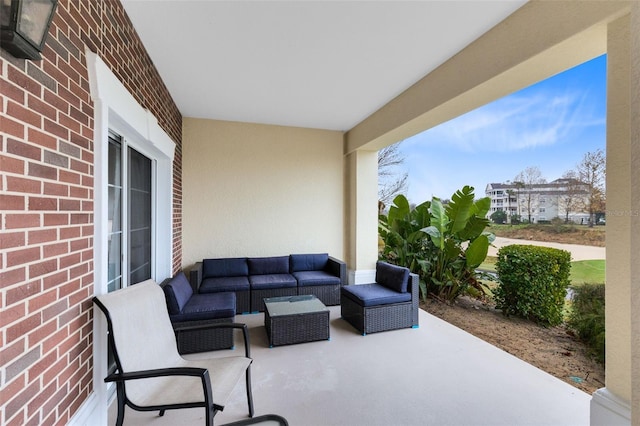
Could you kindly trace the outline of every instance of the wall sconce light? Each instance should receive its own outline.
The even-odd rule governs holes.
[[[33,60],[41,60],[40,53],[43,49],[58,0],[0,0],[0,45],[15,57]]]

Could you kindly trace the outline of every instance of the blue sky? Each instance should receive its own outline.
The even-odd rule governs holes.
[[[473,185],[477,197],[482,197],[487,183],[511,180],[528,166],[537,166],[548,182],[559,178],[567,171],[574,168],[586,152],[605,149],[606,86],[606,56],[601,56],[450,121],[405,140],[400,149],[405,158],[404,168],[409,174],[408,198],[412,204],[430,200],[432,196],[447,198],[465,185]]]

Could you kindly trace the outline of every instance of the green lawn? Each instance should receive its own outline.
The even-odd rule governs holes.
[[[572,284],[593,283],[605,283],[605,260],[584,260],[571,262],[571,271],[570,278]],[[495,272],[495,264],[497,260],[497,257],[491,256],[487,256],[486,260],[480,265],[479,269]]]

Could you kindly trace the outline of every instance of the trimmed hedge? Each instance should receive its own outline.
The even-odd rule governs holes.
[[[501,248],[498,252],[498,259],[496,265],[499,280],[494,296],[497,308],[502,310],[504,315],[514,315],[529,319],[544,325],[557,325],[562,323],[564,303],[568,287],[570,283],[569,279],[571,255],[568,251],[551,248],[526,245],[512,245]]]
[[[605,284],[585,284],[579,286],[571,287],[574,293],[572,298],[571,311],[567,320],[567,324],[588,347],[591,355],[595,357],[598,361],[604,364],[605,360]]]

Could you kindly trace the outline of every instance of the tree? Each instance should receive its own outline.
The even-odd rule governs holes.
[[[576,167],[576,173],[579,181],[586,185],[588,193],[583,202],[583,209],[589,213],[589,219],[591,226],[595,221],[595,214],[605,210],[606,199],[605,192],[606,170],[606,158],[603,150],[599,149],[593,152],[587,152],[583,157],[581,161]]]
[[[514,178],[514,183],[518,189],[518,198],[517,202],[519,207],[522,199],[524,210],[528,218],[528,222],[531,223],[532,214],[536,210],[538,201],[536,194],[532,191],[535,185],[546,183],[546,179],[543,177],[539,168],[535,166],[529,166]],[[519,212],[518,215],[523,214]]]
[[[398,194],[405,193],[407,189],[408,177],[408,172],[401,172],[401,167],[404,163],[405,158],[399,150],[401,142],[385,147],[378,152],[378,191],[379,209],[383,210],[385,205],[389,205]]]
[[[505,211],[502,210],[498,210],[496,211],[490,215],[490,219],[495,223],[498,224],[504,224],[507,220],[507,215]]]
[[[585,185],[579,181],[577,173],[573,170],[568,170],[562,177],[565,185],[564,190],[558,198],[558,202],[559,212],[564,210],[564,222],[569,223],[569,214],[572,212],[576,212],[581,211],[584,203],[583,201],[587,192],[585,189]]]

